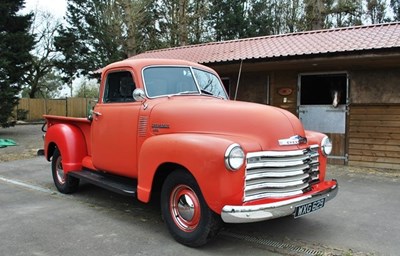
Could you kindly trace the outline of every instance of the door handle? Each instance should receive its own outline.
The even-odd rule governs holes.
[[[102,113],[95,111],[91,112],[97,116],[102,116]]]

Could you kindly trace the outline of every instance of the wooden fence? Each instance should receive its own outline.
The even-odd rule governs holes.
[[[15,115],[19,120],[30,121],[36,121],[43,120],[43,114],[66,116],[73,117],[86,117],[89,111],[93,105],[96,99],[80,98],[52,99],[39,99],[21,98],[19,103],[15,110]]]

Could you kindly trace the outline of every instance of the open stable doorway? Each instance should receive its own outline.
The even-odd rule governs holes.
[[[303,124],[305,129],[318,131],[326,134],[331,138],[333,145],[333,151],[329,159],[329,163],[340,164],[344,164],[347,162],[346,141],[346,129],[348,89],[348,78],[347,73],[341,73],[317,74],[303,74],[299,75],[298,86],[299,86],[298,95],[298,109],[299,117]]]

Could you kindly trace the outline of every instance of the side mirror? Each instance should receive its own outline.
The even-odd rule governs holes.
[[[139,88],[136,88],[133,92],[133,98],[135,101],[142,102],[146,100],[145,94],[143,90]]]
[[[136,88],[133,92],[133,96],[134,100],[138,102],[142,102],[143,108],[145,110],[147,109],[148,105],[146,103],[147,97],[146,99],[145,94],[143,90],[139,88]]]

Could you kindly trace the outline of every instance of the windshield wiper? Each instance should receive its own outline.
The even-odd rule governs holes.
[[[206,95],[209,96],[210,96],[220,99],[225,99],[225,98],[219,95],[215,95],[212,93],[206,90],[203,90],[202,88],[201,92]]]
[[[201,89],[201,92],[208,95],[212,95],[214,94],[206,90]]]
[[[183,92],[174,93],[176,94],[172,94],[169,96],[182,95],[197,94],[198,96],[199,92],[197,91],[181,91]],[[212,95],[214,94],[206,90],[202,89],[200,90],[202,94],[215,97],[217,98],[221,98],[223,97]]]

